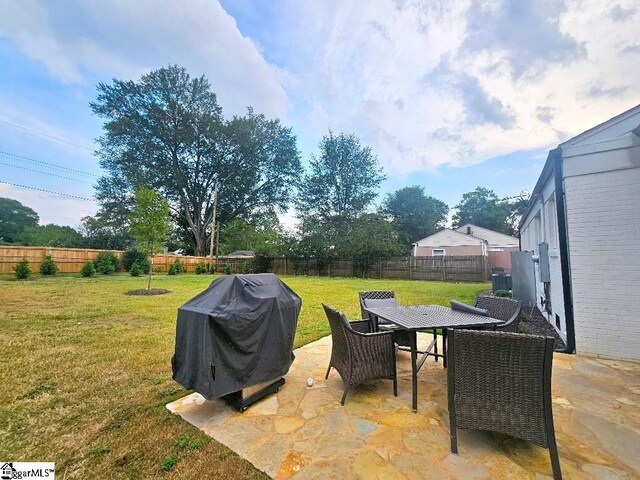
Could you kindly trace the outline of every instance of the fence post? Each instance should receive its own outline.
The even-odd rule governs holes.
[[[442,270],[443,282],[446,282],[446,256],[442,256]]]

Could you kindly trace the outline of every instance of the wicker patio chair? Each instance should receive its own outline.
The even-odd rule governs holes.
[[[383,320],[374,321],[371,315],[368,314],[365,309],[367,300],[377,300],[392,299],[397,306],[398,304],[394,291],[362,291],[359,295],[362,318],[370,318],[372,331],[392,331],[394,335],[394,342],[405,350],[410,346],[409,332],[398,329],[395,325],[387,321]],[[434,354],[438,354],[437,341],[434,345]],[[434,340],[437,339],[437,331],[433,331]],[[438,362],[438,357],[435,355],[435,361]]]
[[[503,321],[504,323],[496,326],[494,330],[499,331],[512,332],[517,333],[519,325],[517,319],[520,313],[522,306],[521,302],[507,298],[482,295],[476,298],[475,307],[487,310],[489,316]]]
[[[380,379],[392,379],[394,395],[397,396],[397,384],[395,348],[391,332],[365,333],[355,330],[359,328],[365,328],[362,321],[349,322],[345,315],[323,304],[330,325],[332,337],[332,348],[331,359],[325,376],[327,380],[332,367],[337,370],[346,386],[341,402],[343,406],[350,387],[366,381]]]
[[[448,334],[448,370],[447,375],[451,446],[452,453],[457,453],[457,429],[468,429],[493,431],[519,438],[549,449],[554,479],[561,480],[561,473],[554,430],[551,397],[551,381],[554,339],[537,336],[511,333],[449,329]]]

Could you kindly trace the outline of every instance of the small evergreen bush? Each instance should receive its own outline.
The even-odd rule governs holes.
[[[175,275],[184,273],[184,265],[180,260],[176,259],[169,267],[168,274],[171,275]]]
[[[195,270],[195,274],[199,275],[208,273],[207,272],[207,266],[204,262],[200,262],[196,264]]]
[[[110,252],[101,252],[98,256],[95,261],[95,265],[97,272],[107,275],[113,273],[117,270],[118,266],[118,259],[116,255]]]
[[[242,265],[241,270],[242,274],[249,274],[253,273],[253,270],[250,263],[248,261],[244,261]]]
[[[227,275],[231,275],[232,273],[232,266],[230,263],[226,263],[224,267],[224,274]]]
[[[143,266],[137,261],[130,266],[129,271],[130,275],[136,277],[140,276],[143,272]],[[149,271],[145,272],[148,273],[148,272]]]
[[[129,271],[133,264],[137,262],[142,267],[144,262],[148,263],[147,255],[143,252],[135,248],[131,248],[124,252],[122,259],[122,266],[125,271]],[[147,271],[144,273],[148,273],[148,269]]]
[[[57,265],[53,259],[51,255],[46,255],[43,259],[40,265],[39,270],[42,275],[55,275],[59,270]]]
[[[94,263],[91,261],[87,261],[83,266],[81,269],[80,274],[81,272],[82,277],[91,277],[95,275],[96,273],[96,269]]]
[[[16,264],[13,268],[17,279],[28,279],[32,272],[29,265],[29,261],[25,258],[24,258]]]

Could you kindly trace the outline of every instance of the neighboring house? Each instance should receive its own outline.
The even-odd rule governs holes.
[[[488,249],[488,268],[502,268],[507,272],[511,272],[511,252],[520,250],[520,243],[518,238],[468,223],[456,229],[459,232],[473,235],[487,241]]]
[[[238,250],[224,256],[226,258],[253,258],[255,255],[253,251],[248,251]]]
[[[412,256],[457,256],[478,255],[487,256],[487,267],[492,268],[501,268],[508,272],[511,268],[510,252],[519,250],[519,239],[510,236],[471,224],[467,224],[455,229],[444,229],[413,244]]]
[[[462,233],[456,230],[445,229],[418,241],[413,244],[412,256],[486,256],[488,247],[487,241],[471,234]]]
[[[560,145],[550,152],[520,225],[522,249],[540,257],[534,269],[538,306],[551,324],[555,326],[565,340],[569,351],[620,358],[640,360],[640,246],[640,104],[632,109],[597,126]]]

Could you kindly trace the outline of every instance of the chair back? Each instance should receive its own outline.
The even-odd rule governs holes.
[[[487,310],[489,316],[503,321],[505,324],[498,326],[502,329],[513,324],[520,313],[522,306],[522,302],[507,298],[490,296],[477,296],[474,307],[481,308]]]
[[[396,297],[394,291],[364,291],[359,293],[359,297],[361,309],[361,318],[368,318],[369,316],[365,309],[365,301],[369,299],[376,299],[374,300],[383,299],[391,299],[396,300],[396,305],[397,303]]]
[[[349,351],[347,336],[350,329],[347,318],[342,313],[324,304],[322,304],[330,325],[332,340],[332,347],[333,351],[341,360],[345,361],[348,359]]]
[[[450,412],[454,411],[458,428],[486,430],[502,433],[526,440],[544,447],[548,446],[546,422],[552,422],[551,405],[551,379],[554,339],[540,336],[510,333],[448,329],[448,361],[447,380]]]

